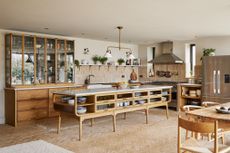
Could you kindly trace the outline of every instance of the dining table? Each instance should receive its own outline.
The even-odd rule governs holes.
[[[196,118],[203,121],[218,121],[218,127],[221,128],[225,131],[230,131],[230,114],[226,114],[218,113],[216,110],[216,108],[221,107],[225,107],[230,108],[230,102],[226,102],[228,103],[224,103],[217,105],[213,106],[204,108],[202,109],[198,109],[191,111],[187,112],[186,114],[191,117]]]

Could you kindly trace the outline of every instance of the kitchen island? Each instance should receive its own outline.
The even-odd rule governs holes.
[[[119,89],[115,88],[99,89],[90,89],[76,90],[78,91],[72,90],[68,90],[58,91],[53,93],[53,97],[54,109],[59,112],[58,127],[58,133],[60,132],[61,122],[61,115],[64,113],[70,113],[74,115],[79,119],[79,141],[82,137],[82,124],[84,120],[91,119],[91,125],[93,125],[93,119],[98,117],[107,116],[112,116],[113,120],[113,131],[116,132],[116,115],[124,112],[125,118],[127,112],[129,112],[141,110],[145,110],[146,120],[146,124],[148,124],[148,119],[149,109],[155,107],[166,106],[166,115],[168,119],[168,104],[171,100],[171,86],[144,85],[137,88],[133,87],[131,90],[131,88]]]

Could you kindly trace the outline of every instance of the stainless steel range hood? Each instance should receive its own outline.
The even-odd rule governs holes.
[[[160,43],[161,45],[162,54],[154,59],[150,61],[149,62],[149,63],[160,64],[181,64],[185,62],[174,54],[173,53],[173,42],[169,42],[171,41],[167,42],[164,42]]]

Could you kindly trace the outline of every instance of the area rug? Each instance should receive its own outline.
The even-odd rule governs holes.
[[[0,153],[74,153],[58,146],[52,144],[42,140],[36,140],[38,141],[33,141],[21,144],[14,145],[6,147],[0,148]]]

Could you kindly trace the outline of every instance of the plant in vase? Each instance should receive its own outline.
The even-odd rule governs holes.
[[[125,60],[121,58],[120,57],[117,61],[119,65],[123,65],[121,64],[125,63]]]
[[[74,62],[76,67],[79,68],[80,67],[80,63],[79,60],[75,60]]]
[[[200,60],[202,61],[203,57],[206,56],[215,56],[215,49],[211,48],[204,48],[203,51],[203,55]]]
[[[97,55],[94,55],[92,58],[92,59],[95,65],[96,64],[97,64],[100,59],[101,58]]]
[[[107,57],[99,57],[99,62],[100,60],[101,64],[105,64],[108,59]]]

